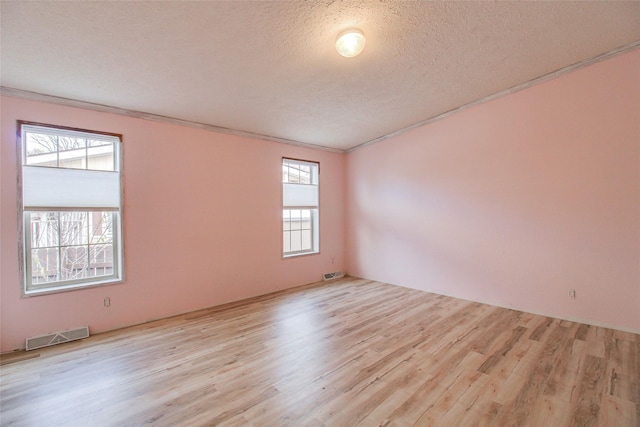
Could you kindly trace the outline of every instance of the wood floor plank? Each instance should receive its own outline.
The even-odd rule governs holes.
[[[545,385],[550,379],[554,372],[554,368],[560,359],[565,355],[570,343],[568,338],[564,336],[565,329],[560,326],[559,322],[554,322],[547,325],[556,325],[550,330],[544,347],[538,358],[534,367],[529,371],[525,382],[518,385],[519,389],[514,398],[505,404],[500,414],[499,421],[501,425],[510,426],[518,426],[523,425],[530,419],[537,416],[534,410],[537,401],[542,394]]]
[[[119,426],[386,426],[640,426],[640,335],[515,311],[362,279],[348,277],[333,282],[313,284],[98,335],[87,339],[26,353],[5,354],[0,359],[0,422],[2,426]]]
[[[477,370],[488,375],[495,367],[509,352],[520,339],[527,330],[527,328],[521,326],[517,326],[517,327],[513,329],[511,335],[508,340],[504,341],[501,347],[489,356]]]
[[[587,355],[585,362],[583,375],[577,389],[576,402],[573,418],[573,422],[577,425],[586,426],[597,426],[601,410],[602,398],[606,384],[605,373],[605,362],[603,358]]]

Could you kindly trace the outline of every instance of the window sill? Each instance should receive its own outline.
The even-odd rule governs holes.
[[[124,283],[124,279],[117,278],[119,279],[112,279],[88,283],[72,284],[37,289],[25,290],[23,292],[23,298],[67,292],[106,286],[115,285]]]
[[[288,259],[301,257],[313,255],[317,255],[321,252],[317,251],[312,251],[314,252],[305,252],[289,254],[283,254],[282,258],[284,259]]]

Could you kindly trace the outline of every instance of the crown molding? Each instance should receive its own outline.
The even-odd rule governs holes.
[[[218,126],[160,115],[121,108],[50,95],[8,87],[0,86],[0,95],[28,100],[55,104],[64,106],[120,115],[135,118],[159,122],[169,123],[181,126],[196,128],[218,133],[267,141],[342,154],[345,150],[328,147],[272,136]]]
[[[399,135],[413,129],[424,126],[431,123],[445,118],[451,115],[477,105],[524,90],[569,73],[611,58],[640,48],[640,39],[621,47],[606,52],[600,55],[577,62],[573,64],[530,80],[507,89],[460,106],[393,132],[376,138],[358,145],[346,150],[349,153],[365,147]]]
[[[427,119],[344,150],[251,132],[154,114],[55,96],[8,87],[0,86],[0,95],[35,101],[51,103],[65,106],[115,114],[152,121],[169,123],[182,126],[202,129],[218,133],[267,141],[341,154],[352,152],[365,147],[391,138],[411,130],[445,118],[460,111],[521,91],[569,73],[608,59],[640,48],[640,39],[621,47],[606,52],[600,55],[580,61],[504,90],[457,107]]]

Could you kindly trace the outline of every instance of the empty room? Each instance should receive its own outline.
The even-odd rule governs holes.
[[[0,1],[0,426],[48,426],[640,426],[640,2],[551,2],[328,0],[324,1]]]

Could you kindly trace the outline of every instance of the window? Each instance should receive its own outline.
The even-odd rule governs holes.
[[[282,164],[283,200],[283,257],[319,252],[319,194],[318,190],[319,178],[319,163],[288,159],[283,159]]]
[[[23,221],[23,238],[22,243],[24,288],[25,294],[31,294],[118,282],[123,280],[121,213],[121,136],[24,122],[19,122],[21,140],[21,213]]]

